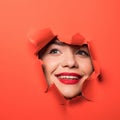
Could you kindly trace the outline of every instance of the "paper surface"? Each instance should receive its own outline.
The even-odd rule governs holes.
[[[120,66],[119,62],[120,60],[119,50],[120,42],[120,8],[119,6],[120,2],[117,0],[99,0],[83,0],[85,1],[77,0],[35,0],[5,0],[0,2],[0,32],[0,72],[0,120],[39,120],[43,119],[46,120],[50,119],[55,120],[77,120],[81,119],[86,120],[120,120],[120,95],[119,97],[120,86],[119,88],[120,80],[119,72]],[[65,39],[69,39],[77,32],[84,36],[86,40],[93,41],[94,47],[93,49],[101,69],[102,68],[103,82],[98,82],[95,80],[94,82],[90,83],[92,87],[87,86],[86,92],[91,94],[87,97],[93,97],[91,102],[80,102],[67,107],[62,103],[58,100],[54,99],[56,94],[52,94],[51,90],[51,94],[43,94],[42,89],[41,79],[44,76],[40,76],[41,71],[42,72],[40,67],[41,63],[33,53],[32,47],[29,48],[28,38],[27,34],[30,29],[38,27],[39,29],[50,28],[56,34],[61,35],[61,38],[66,35]]]

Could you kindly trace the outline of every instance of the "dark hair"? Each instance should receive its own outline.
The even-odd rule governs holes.
[[[46,44],[42,49],[39,50],[37,54],[39,60],[40,59],[41,59],[44,54],[44,53],[50,45],[54,43],[55,40],[58,40],[56,35],[48,44],[47,42],[47,46]]]

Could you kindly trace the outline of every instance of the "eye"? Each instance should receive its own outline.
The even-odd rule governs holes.
[[[89,56],[89,53],[84,50],[78,50],[76,54],[84,56]]]
[[[61,52],[57,49],[51,49],[49,53],[50,54],[60,54]]]

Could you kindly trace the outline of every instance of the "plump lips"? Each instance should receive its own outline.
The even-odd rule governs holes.
[[[75,84],[79,82],[81,80],[82,76],[76,73],[72,73],[64,72],[62,73],[60,73],[55,75],[61,83],[66,84]]]

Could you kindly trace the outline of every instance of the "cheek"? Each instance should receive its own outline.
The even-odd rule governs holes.
[[[58,61],[56,60],[54,60],[50,58],[45,58],[47,59],[43,59],[43,63],[44,69],[46,75],[49,74],[50,74],[55,70],[57,65],[58,65]]]
[[[55,70],[56,70],[58,65],[58,61],[56,59],[56,61],[52,59],[43,59],[43,70],[45,74],[46,79],[49,85],[53,83],[54,78],[54,74],[53,74]]]
[[[90,75],[93,72],[93,66],[92,63],[90,59],[85,59],[85,60],[81,61],[81,63],[79,63],[80,67],[84,73],[85,72],[87,75]],[[81,64],[81,63],[83,63]]]

